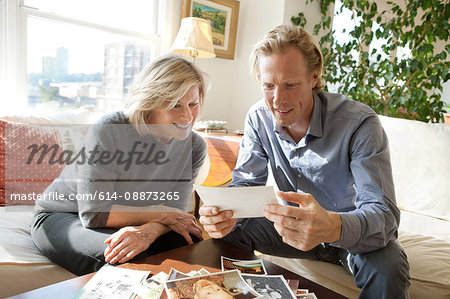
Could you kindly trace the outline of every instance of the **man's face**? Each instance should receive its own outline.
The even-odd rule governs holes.
[[[310,73],[308,69],[302,53],[297,48],[289,47],[285,53],[279,54],[274,54],[260,57],[259,62],[260,80],[266,104],[274,116],[278,124],[290,130],[294,130],[299,126],[309,125],[313,107],[313,88],[317,81],[317,76]]]

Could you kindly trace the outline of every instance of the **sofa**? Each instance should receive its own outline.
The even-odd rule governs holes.
[[[17,140],[24,138],[30,138],[51,143],[56,142],[68,148],[76,146],[74,144],[81,136],[74,136],[82,134],[82,125],[94,122],[98,116],[91,107],[83,107],[75,110],[44,114],[22,112],[14,115],[0,115],[0,253],[0,298],[8,297],[51,284],[76,277],[75,275],[53,263],[41,254],[32,241],[29,228],[34,206],[32,201],[24,201],[17,204],[13,202],[4,203],[8,193],[27,191],[40,192],[61,172],[62,167],[56,165],[50,169],[29,169],[29,175],[18,174],[22,178],[26,178],[26,182],[21,181],[17,182],[8,179],[15,176],[13,172],[18,169],[12,164],[15,157],[22,158],[19,151],[10,148],[5,142],[15,141],[12,130],[17,127]],[[29,182],[37,177],[41,178],[40,182]]]
[[[75,110],[50,113],[45,114],[27,113],[12,115],[0,115],[0,298],[8,297],[76,277],[76,275],[53,263],[39,252],[31,238],[29,226],[34,208],[34,201],[27,198],[18,198],[12,199],[11,194],[40,194],[59,174],[66,164],[52,163],[46,159],[49,155],[40,163],[25,164],[30,152],[26,150],[27,145],[37,144],[58,145],[57,158],[64,150],[77,151],[83,146],[83,139],[89,128],[102,114],[94,112],[93,107],[87,106]],[[206,179],[209,169],[209,156],[205,160],[198,174],[196,183],[201,183]],[[195,209],[194,194],[192,194],[191,203],[193,213]]]
[[[450,126],[441,124],[426,124],[422,122],[379,116],[390,141],[392,163],[398,204],[402,212],[399,234],[400,240],[407,252],[411,267],[412,285],[410,289],[411,298],[450,298]],[[54,264],[42,255],[32,242],[29,229],[33,207],[32,202],[22,201],[0,207],[0,298],[11,296],[44,286],[75,277],[73,274]],[[5,141],[6,127],[11,123],[27,123],[52,125],[50,129],[41,127],[18,134],[62,144],[62,148],[71,148],[79,146],[78,142],[85,132],[85,127],[79,124],[93,123],[98,116],[87,106],[74,111],[35,116],[29,115],[0,116],[0,141]],[[264,258],[351,298],[356,298],[358,293],[351,276],[340,267],[322,262],[274,257],[263,255]],[[19,191],[25,188],[29,193],[33,185],[36,193],[46,187],[61,169],[25,169],[27,180],[16,182],[8,182],[5,169],[11,168],[5,162],[5,144],[0,142],[0,193],[5,198],[11,190]],[[205,163],[198,181],[205,177],[209,164]],[[18,154],[21,152],[13,149],[12,154]],[[67,126],[60,124],[72,124]]]
[[[429,124],[417,121],[380,116],[379,117],[389,140],[397,204],[401,211],[401,218],[399,228],[399,239],[407,254],[410,265],[411,282],[410,293],[410,298],[415,299],[429,298],[438,299],[450,298],[450,125],[440,124]],[[340,266],[318,261],[282,258],[266,255],[262,257],[300,275],[323,285],[349,298],[357,298],[359,290],[354,283],[353,277]]]

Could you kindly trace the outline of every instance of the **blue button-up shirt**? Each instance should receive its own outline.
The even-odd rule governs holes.
[[[232,186],[266,185],[270,166],[275,182],[280,190],[301,193],[310,193],[321,206],[327,210],[338,212],[342,220],[342,227],[340,239],[331,245],[344,248],[353,253],[367,252],[383,247],[391,240],[396,239],[400,213],[396,205],[389,150],[387,137],[375,112],[367,106],[338,94],[322,92],[314,95],[314,106],[309,128],[305,136],[296,144],[283,127],[277,123],[263,100],[259,101],[250,108],[246,118],[245,133],[241,143],[236,167],[233,172]]]

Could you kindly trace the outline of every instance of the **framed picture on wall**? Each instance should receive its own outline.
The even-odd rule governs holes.
[[[209,20],[211,24],[214,48],[216,57],[228,59],[234,59],[239,8],[239,1],[233,0],[183,0],[182,14],[182,18],[187,17],[196,17]]]

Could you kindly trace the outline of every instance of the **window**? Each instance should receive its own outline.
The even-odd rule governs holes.
[[[358,42],[350,33],[351,32],[360,25],[361,20],[361,16],[358,16],[354,10],[351,10],[344,6],[342,1],[336,0],[335,3],[332,28],[333,32],[333,36],[338,44],[345,47],[345,44],[349,44],[353,41]],[[387,40],[375,36],[368,47],[363,43],[359,44],[361,48],[368,51],[370,63],[375,63],[378,56],[383,59],[389,58],[392,62],[396,56],[400,60],[408,58],[412,55],[410,49],[407,47],[400,47],[388,54],[383,50],[383,46],[387,44]],[[360,52],[353,48],[349,54],[354,66],[358,66]],[[329,90],[333,92],[338,92],[338,86],[335,84],[328,83]],[[371,31],[376,32],[381,27],[375,20],[372,25]],[[347,69],[350,73],[351,68]]]
[[[109,111],[121,107],[135,77],[145,64],[160,53],[160,39],[158,33],[158,15],[162,1],[154,0],[33,0],[0,0],[0,67],[0,105],[10,111],[26,108],[40,110],[72,109],[85,105],[93,105],[97,111]]]
[[[358,26],[361,20],[357,15],[354,20],[352,17],[354,17],[354,12],[343,6],[342,1],[336,0],[335,4],[332,29],[334,32],[334,37],[340,45],[350,42],[353,38],[350,36],[350,32],[355,29],[356,26]],[[382,52],[382,47],[387,41],[381,38],[377,38],[375,37],[370,45],[371,60],[373,60],[376,55],[382,55],[382,57],[387,57],[383,50]],[[396,56],[401,59],[409,57],[412,55],[410,50],[406,47],[404,48],[398,48],[396,53],[391,53],[391,58]],[[377,22],[373,22],[372,32],[376,32],[380,27]],[[359,53],[352,51],[351,54],[354,60],[357,61]]]

